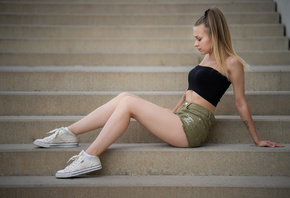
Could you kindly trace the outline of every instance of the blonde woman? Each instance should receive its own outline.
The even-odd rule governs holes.
[[[56,178],[67,178],[76,176],[103,168],[98,156],[102,153],[124,133],[128,126],[131,118],[134,118],[156,136],[167,143],[175,147],[199,147],[205,140],[211,127],[215,122],[214,112],[218,103],[230,85],[233,85],[236,108],[241,118],[248,130],[256,146],[282,147],[282,145],[269,141],[261,141],[258,136],[245,98],[244,85],[244,72],[245,62],[234,52],[228,27],[223,14],[218,8],[211,8],[206,11],[204,15],[197,20],[194,26],[194,36],[196,40],[194,45],[204,57],[200,64],[192,69],[189,73],[188,78],[188,88],[174,109],[170,110],[158,106],[136,96],[126,93],[122,93],[107,103],[97,109],[79,121],[68,127],[53,130],[51,135],[45,138],[35,140],[34,144],[40,147],[63,147],[78,146],[78,141],[76,136],[98,128],[102,128],[101,132],[92,144],[88,147],[86,151],[81,151],[80,154],[72,157],[73,162],[64,169],[60,170],[56,173]]]

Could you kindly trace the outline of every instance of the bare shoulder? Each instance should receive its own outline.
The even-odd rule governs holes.
[[[244,70],[243,64],[241,63],[237,57],[231,56],[227,58],[226,63],[227,69],[230,76],[231,76],[231,74],[243,72]]]
[[[234,70],[238,70],[243,69],[243,65],[242,64],[237,57],[231,56],[227,58],[226,63],[227,69],[229,73],[233,72]]]

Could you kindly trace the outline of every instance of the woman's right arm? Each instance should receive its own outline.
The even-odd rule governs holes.
[[[185,92],[182,97],[178,103],[172,111],[174,114],[178,109],[181,105],[182,105],[185,100],[186,94],[186,92]]]

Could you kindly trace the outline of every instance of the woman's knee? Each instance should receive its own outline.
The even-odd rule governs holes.
[[[117,107],[126,109],[131,115],[132,118],[134,116],[134,112],[137,104],[138,107],[138,104],[144,99],[137,97],[139,96],[136,96],[132,94],[125,92],[120,94],[119,93],[120,100]]]
[[[131,94],[127,95],[126,95],[122,98],[120,103],[123,103],[123,105],[129,105],[133,103],[135,103],[133,102],[139,99],[133,96],[135,95],[129,95]]]
[[[131,113],[133,112],[134,106],[138,101],[140,99],[134,96],[135,95],[127,94],[129,95],[124,94],[124,98],[123,96],[118,105],[118,106],[122,108],[124,108],[130,112]]]
[[[124,93],[120,93],[117,97],[121,98],[122,99],[126,97],[133,97],[135,96],[127,92],[122,92]]]

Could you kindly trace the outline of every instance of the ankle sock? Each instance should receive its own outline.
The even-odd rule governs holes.
[[[71,135],[76,135],[70,131],[66,126],[65,128],[64,128],[67,133]]]
[[[84,151],[83,154],[84,157],[89,158],[94,158],[97,157],[89,154],[88,154]]]

